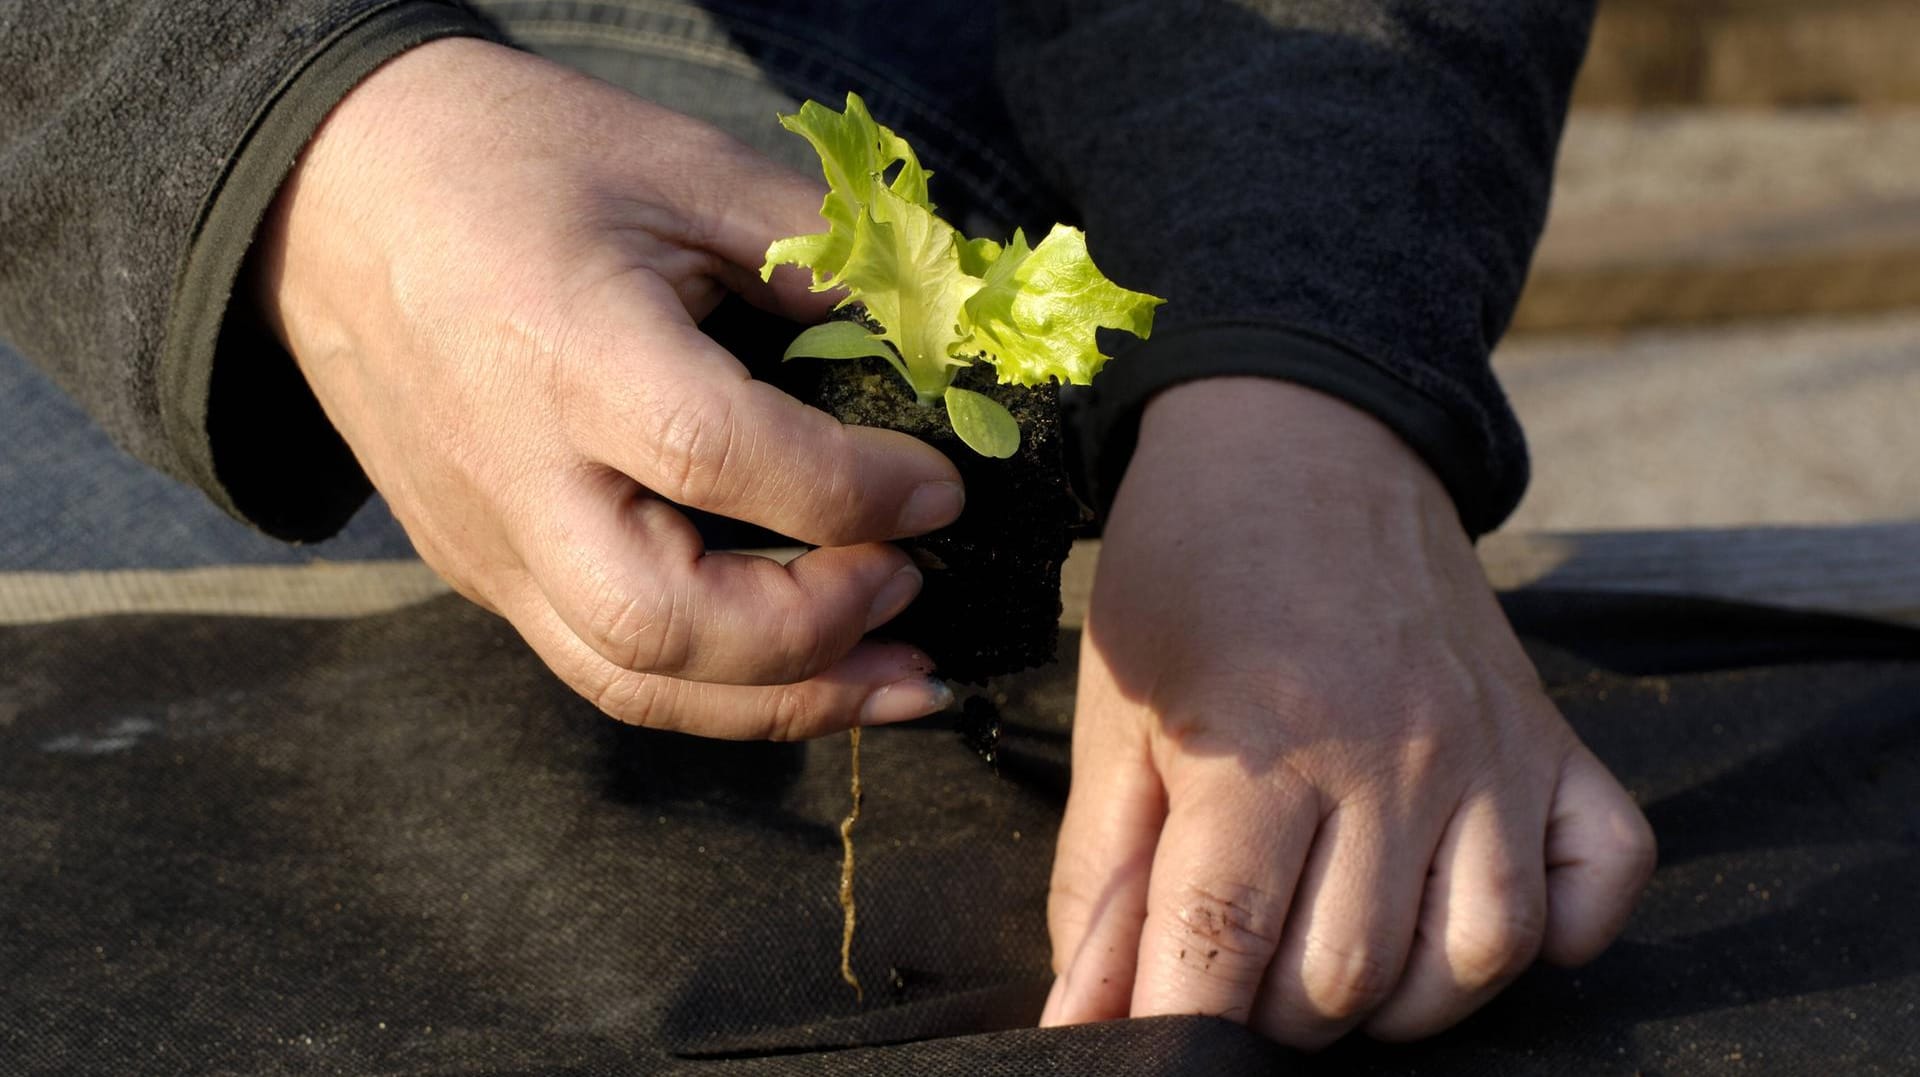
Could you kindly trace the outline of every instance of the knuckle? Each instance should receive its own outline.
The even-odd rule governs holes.
[[[594,605],[588,617],[587,632],[589,643],[609,661],[626,670],[655,673],[674,673],[684,669],[692,654],[691,625],[674,596],[667,591],[649,595],[608,590]]]
[[[653,432],[651,442],[656,472],[647,479],[657,492],[671,500],[698,508],[714,504],[722,498],[740,465],[741,444],[731,405],[725,401],[694,397],[664,410]]]
[[[1525,970],[1539,953],[1545,938],[1546,920],[1544,908],[1531,904],[1509,903],[1499,915],[1463,928],[1449,946],[1449,960],[1457,980],[1469,987],[1480,987],[1506,980]]]
[[[1165,737],[1192,750],[1207,750],[1250,720],[1272,728],[1295,730],[1322,728],[1337,715],[1331,701],[1334,697],[1292,670],[1274,670],[1272,656],[1256,654],[1232,645],[1209,655],[1181,651],[1174,662],[1185,671],[1156,701]],[[1204,690],[1194,691],[1191,686],[1204,686]]]
[[[1400,746],[1397,773],[1403,785],[1418,786],[1453,770],[1457,757],[1459,737],[1450,737],[1430,719],[1410,721],[1408,733]]]
[[[780,644],[781,672],[792,680],[806,680],[827,669],[837,656],[835,652],[836,639],[834,634],[817,614],[803,606],[794,606],[783,619],[777,638]]]
[[[591,692],[587,698],[602,712],[624,723],[647,727],[659,727],[663,721],[663,680],[649,675],[619,672],[605,677]]]
[[[1322,945],[1308,960],[1303,980],[1306,996],[1313,1009],[1326,1018],[1337,1020],[1351,1019],[1372,1011],[1390,995],[1399,978],[1400,964],[1390,957],[1386,948],[1370,941],[1342,945]]]
[[[1168,912],[1180,945],[1179,960],[1203,973],[1227,980],[1258,980],[1279,944],[1278,933],[1267,923],[1270,895],[1249,885],[1210,882],[1183,884]]]
[[[808,739],[815,727],[816,708],[810,694],[798,685],[783,685],[772,689],[765,713],[766,740],[787,742]]]

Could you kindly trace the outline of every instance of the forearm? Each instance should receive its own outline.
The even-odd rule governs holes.
[[[1091,418],[1109,497],[1145,401],[1168,384],[1198,376],[1264,373],[1296,380],[1355,403],[1389,424],[1445,480],[1471,531],[1486,531],[1511,510],[1526,482],[1525,446],[1486,361],[1515,306],[1545,211],[1559,129],[1592,12],[1589,0],[1477,0],[1439,6],[1405,0],[1220,5],[1154,0],[1116,5],[1045,0],[1007,5],[1002,80],[1031,153],[1082,212],[1102,265],[1119,281],[1169,298],[1160,323],[1164,338],[1110,368]]]
[[[372,68],[407,47],[442,35],[485,32],[481,23],[460,5],[424,0],[296,0],[272,4],[118,2],[8,5],[0,17],[0,68],[8,85],[0,96],[0,334],[52,375],[124,446],[153,465],[200,485],[230,509],[249,510],[215,454],[209,429],[222,421],[208,412],[216,350],[233,352],[232,367],[273,380],[287,359],[227,303],[258,221],[305,140],[332,104]],[[313,459],[287,459],[296,482],[303,464],[327,471],[326,482],[352,484],[351,462],[314,410],[279,427],[301,427]],[[235,457],[257,462],[271,445],[235,446]],[[360,494],[347,488],[329,513],[338,517]]]

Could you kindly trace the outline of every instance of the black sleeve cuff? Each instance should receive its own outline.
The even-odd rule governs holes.
[[[348,448],[322,411],[294,361],[246,302],[230,303],[255,234],[298,155],[333,107],[373,70],[402,52],[432,40],[450,37],[497,37],[487,23],[461,5],[430,0],[400,0],[342,26],[263,103],[204,209],[180,278],[157,375],[163,426],[195,482],[222,508],[275,537],[292,541],[317,541],[339,530],[371,493],[371,486]]]
[[[1449,491],[1466,530],[1475,538],[1499,525],[1518,503],[1527,482],[1526,459],[1518,423],[1507,410],[1494,419],[1499,431],[1490,439],[1476,422],[1464,420],[1430,394],[1346,345],[1283,324],[1248,320],[1196,322],[1144,341],[1104,368],[1091,387],[1064,393],[1063,402],[1074,434],[1068,445],[1080,458],[1070,462],[1088,498],[1104,520],[1135,449],[1142,413],[1154,395],[1175,385],[1211,377],[1256,376],[1280,378],[1330,395],[1367,412],[1392,430],[1422,458]]]

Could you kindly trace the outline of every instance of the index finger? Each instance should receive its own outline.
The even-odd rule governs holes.
[[[516,521],[511,532],[513,545],[548,604],[579,640],[619,669],[711,683],[775,685],[801,682],[830,667],[869,631],[898,614],[919,590],[921,576],[900,549],[880,544],[816,550],[786,564],[746,554],[707,553],[697,531],[681,513],[615,473],[602,471],[548,491],[538,511]]]
[[[1290,772],[1249,775],[1235,759],[1188,760],[1201,775],[1175,791],[1154,860],[1148,898],[1148,920],[1141,937],[1131,1012],[1133,1016],[1204,1013],[1247,1024],[1281,940],[1296,887],[1319,821],[1318,796],[1287,776]]]
[[[749,375],[740,362],[700,331],[658,283],[614,303],[605,331],[584,344],[606,357],[574,367],[568,390],[573,438],[578,449],[675,503],[749,522],[812,545],[835,546],[900,538],[942,527],[958,516],[965,499],[958,472],[942,453],[917,439],[898,432],[847,426]]]

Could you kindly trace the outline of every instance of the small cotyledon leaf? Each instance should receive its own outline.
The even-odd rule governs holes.
[[[885,359],[905,378],[908,373],[897,353],[883,340],[870,334],[864,327],[848,321],[833,321],[811,327],[801,333],[788,347],[782,357],[783,361],[799,358],[850,359],[877,357]]]
[[[943,395],[951,425],[963,442],[980,454],[1004,460],[1018,451],[1021,436],[1017,422],[1008,410],[996,401],[978,392],[949,386]]]

